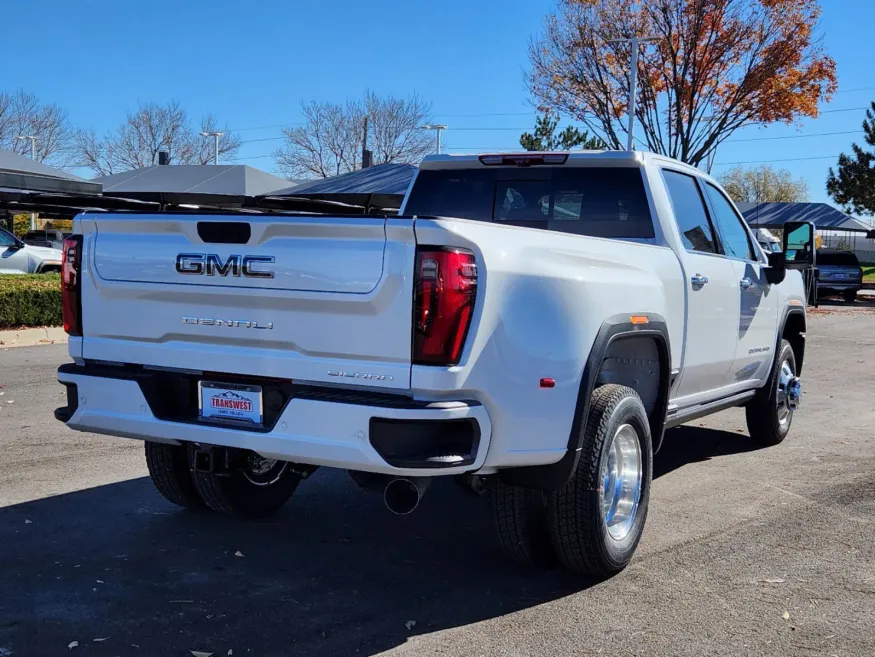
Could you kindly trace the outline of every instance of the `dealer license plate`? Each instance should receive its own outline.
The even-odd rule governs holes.
[[[262,425],[262,390],[260,386],[202,381],[199,384],[200,406],[200,415],[202,419],[242,422],[258,425]]]

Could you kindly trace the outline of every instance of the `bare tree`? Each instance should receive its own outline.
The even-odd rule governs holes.
[[[364,135],[365,116],[368,118],[368,147],[373,153],[373,164],[397,162],[418,162],[433,149],[431,136],[418,128],[429,120],[431,105],[414,94],[408,98],[380,97],[375,92],[367,91],[363,99],[342,104],[313,101],[302,106],[304,125],[283,130],[285,142],[275,153],[279,170],[288,178],[314,177],[324,178],[353,171],[361,167],[361,152]]]
[[[75,146],[78,164],[91,169],[101,176],[158,164],[158,152],[167,152],[170,164],[206,164],[213,160],[214,142],[210,139],[205,139],[198,133],[217,131],[217,119],[209,114],[200,121],[200,130],[193,127],[185,110],[175,100],[163,105],[154,103],[140,104],[135,112],[127,114],[125,122],[101,138],[92,130],[83,130],[76,133]],[[240,149],[240,138],[225,128],[219,143],[219,155],[233,155]]]
[[[65,110],[56,105],[43,103],[33,94],[19,90],[12,93],[0,92],[0,147],[30,157],[31,153],[31,140],[20,140],[15,138],[20,135],[28,135],[36,137],[36,160],[59,166],[65,166],[71,164],[73,133]]]
[[[788,169],[775,169],[768,165],[761,165],[754,168],[746,168],[738,166],[728,170],[719,176],[720,182],[735,202],[779,202],[783,203],[798,202],[804,202],[808,200],[808,187],[806,181],[801,178],[794,178]]]

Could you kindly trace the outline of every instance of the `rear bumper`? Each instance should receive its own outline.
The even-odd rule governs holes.
[[[862,283],[859,281],[849,281],[845,282],[833,281],[825,281],[823,282],[818,282],[817,287],[818,292],[839,291],[854,290],[858,290],[862,289]]]
[[[156,375],[141,371],[133,373],[117,368],[80,366],[69,364],[59,368],[58,380],[67,387],[68,405],[55,411],[56,418],[75,430],[174,444],[189,442],[254,450],[262,456],[301,463],[388,474],[429,476],[470,472],[479,469],[485,461],[491,436],[491,424],[485,408],[477,402],[461,401],[426,403],[395,396],[391,403],[384,396],[352,393],[327,388],[322,396],[313,393],[291,394],[270,425],[261,430],[244,430],[200,422],[194,419],[174,421],[157,417],[147,398],[154,399],[145,380]],[[446,453],[464,458],[423,458],[440,450],[440,444],[450,445]],[[459,454],[467,444],[469,454]]]

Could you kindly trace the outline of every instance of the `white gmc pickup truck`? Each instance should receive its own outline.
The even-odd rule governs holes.
[[[332,216],[289,214],[81,214],[64,249],[63,305],[71,362],[58,370],[69,401],[55,415],[71,429],[142,439],[153,483],[164,497],[177,504],[251,517],[276,511],[319,465],[346,469],[362,487],[382,492],[387,506],[396,513],[411,513],[433,477],[452,475],[471,492],[491,492],[499,541],[509,557],[524,564],[557,558],[567,569],[605,578],[628,564],[641,536],[648,508],[653,461],[666,429],[730,407],[745,406],[752,441],[774,446],[786,436],[799,401],[806,321],[801,268],[810,264],[811,225],[787,225],[784,253],[764,254],[719,184],[697,169],[657,155],[625,151],[429,157],[422,163],[398,216]]]

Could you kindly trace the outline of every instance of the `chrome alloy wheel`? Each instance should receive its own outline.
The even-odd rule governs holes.
[[[603,519],[609,534],[615,541],[621,541],[629,534],[635,521],[639,505],[642,481],[642,457],[638,433],[630,424],[623,424],[616,431],[602,459],[600,496]]]
[[[789,359],[785,359],[781,364],[778,382],[778,388],[776,396],[777,417],[781,427],[786,427],[792,418],[793,412],[799,408],[801,400],[801,380],[795,374],[793,365]]]
[[[278,481],[285,471],[289,464],[288,462],[265,458],[253,452],[248,455],[244,466],[242,470],[243,474],[248,481],[257,486],[268,486]]]

